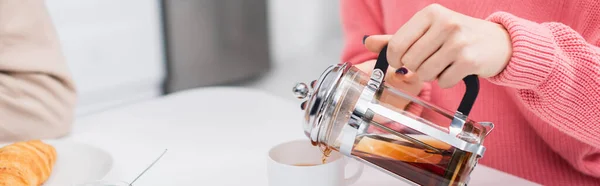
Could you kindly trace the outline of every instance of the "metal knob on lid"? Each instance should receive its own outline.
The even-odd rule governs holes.
[[[304,99],[305,98],[309,95],[309,91],[310,91],[308,86],[304,83],[297,83],[293,88],[293,92],[296,97],[300,99]]]

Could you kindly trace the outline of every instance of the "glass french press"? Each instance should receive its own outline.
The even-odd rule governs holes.
[[[482,144],[485,138],[493,128],[493,124],[488,122],[474,122],[467,117],[476,99],[479,89],[478,77],[473,75],[464,78],[466,91],[456,112],[452,112],[438,107],[396,88],[384,81],[388,65],[385,46],[379,55],[374,68],[370,76],[348,63],[333,65],[326,69],[319,79],[312,82],[308,85],[299,82],[292,90],[299,99],[307,99],[300,106],[305,112],[304,132],[314,145],[318,146],[326,153],[331,150],[335,150],[406,182],[411,184],[433,186],[464,185],[468,183],[470,173],[484,153],[485,148]],[[423,107],[423,114],[415,114],[405,110],[399,103],[408,101]]]

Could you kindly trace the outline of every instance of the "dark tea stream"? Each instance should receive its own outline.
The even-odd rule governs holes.
[[[323,151],[323,155],[321,159],[322,164],[325,164],[327,161],[327,159],[331,153],[332,149],[330,148],[325,148]]]
[[[330,148],[325,148],[321,151],[323,152],[321,159],[321,164],[325,164],[327,163],[327,159],[330,155],[332,151],[332,149]],[[315,166],[320,164],[312,163],[300,163],[298,164],[294,164],[294,166]],[[313,145],[315,145],[314,142]]]

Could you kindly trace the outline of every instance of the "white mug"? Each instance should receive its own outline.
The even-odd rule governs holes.
[[[356,182],[361,175],[364,167],[362,163],[355,161],[358,167],[354,174],[347,176],[345,172],[350,158],[344,157],[336,151],[332,151],[325,164],[322,164],[322,158],[323,154],[319,148],[312,145],[310,141],[306,140],[297,140],[279,144],[271,149],[268,154],[268,180],[270,186],[347,186]],[[299,165],[311,165],[309,166],[297,166]]]

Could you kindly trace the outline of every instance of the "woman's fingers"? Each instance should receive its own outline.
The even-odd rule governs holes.
[[[387,56],[390,66],[398,68],[402,67],[406,61],[402,61],[404,56],[411,46],[425,34],[431,25],[432,21],[426,13],[418,12],[408,21],[394,34],[390,40],[388,45]]]
[[[433,24],[428,31],[413,44],[409,48],[407,52],[402,57],[401,61],[402,61],[404,66],[410,70],[417,72],[417,71],[423,63],[441,48],[443,43],[445,42],[450,35],[450,32],[446,31],[446,29],[442,29],[438,24]],[[441,72],[441,68],[437,73]],[[443,55],[439,57],[444,57]]]
[[[468,70],[468,65],[461,69],[456,69],[456,64],[453,68],[448,67],[453,64],[453,62],[456,58],[459,48],[455,47],[455,45],[449,45],[441,44],[442,46],[424,61],[419,66],[416,71],[406,70],[404,74],[395,72],[397,69],[391,66],[388,69],[386,77],[386,81],[395,84],[401,83],[408,84],[420,83],[424,81],[431,81],[437,78],[441,81],[437,83],[444,86],[454,85],[459,82],[466,74]],[[387,43],[387,39],[392,37],[389,35],[373,35],[365,38],[365,45],[370,52],[379,52]],[[370,74],[375,65],[376,60],[369,60],[369,61],[356,65],[360,69],[364,72]],[[456,71],[464,71],[461,78],[459,74],[452,74]],[[429,40],[429,36],[425,37],[423,41]],[[432,47],[426,50],[433,50]],[[445,75],[440,75],[445,72]],[[451,77],[457,75],[457,77]],[[413,50],[411,46],[411,51]]]
[[[447,69],[442,72],[438,79],[438,86],[442,88],[448,88],[460,82],[463,78],[467,76],[469,71],[467,65],[462,65],[465,63],[454,63],[447,68]]]
[[[430,81],[434,80],[453,62],[456,57],[456,51],[449,45],[443,45],[440,49],[428,58],[415,70],[421,80],[426,81]]]
[[[389,40],[391,39],[392,35],[372,35],[366,37],[364,42],[365,46],[370,52],[379,53],[384,46],[387,45]]]
[[[453,86],[461,81],[465,77],[474,73],[477,69],[475,64],[475,60],[478,53],[465,47],[468,40],[464,37],[454,37],[445,42],[443,48],[448,48],[443,50],[448,52],[448,59],[452,60],[452,61],[449,67],[444,66],[445,70],[441,74],[437,75],[438,85],[442,88],[448,88]],[[427,67],[428,69],[423,68],[423,71],[427,70],[434,67]]]

